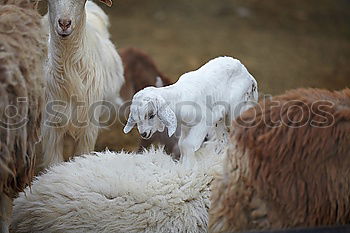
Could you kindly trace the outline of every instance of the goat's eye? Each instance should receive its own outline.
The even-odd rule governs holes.
[[[151,114],[149,117],[149,119],[153,119],[155,116],[155,114]]]

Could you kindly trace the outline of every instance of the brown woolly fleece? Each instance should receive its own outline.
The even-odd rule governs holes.
[[[124,66],[124,70],[125,82],[121,89],[120,95],[124,101],[131,100],[134,94],[148,86],[156,86],[156,77],[160,77],[162,79],[164,86],[170,85],[171,81],[161,72],[160,72],[152,58],[142,51],[138,49],[134,48],[125,48],[118,51],[121,57]]]
[[[211,232],[225,232],[319,226],[327,225],[350,224],[350,88],[334,92],[316,89],[297,89],[265,101],[261,101],[260,104],[244,113],[234,123],[235,129],[232,134],[232,143],[225,164],[223,173],[214,181],[209,223]]]
[[[34,153],[34,145],[39,139],[43,100],[43,63],[47,52],[45,34],[42,30],[41,23],[41,18],[35,8],[36,2],[28,0],[0,0],[0,193],[4,193],[11,198],[15,197],[19,191],[21,191],[31,182],[33,175],[35,158]]]

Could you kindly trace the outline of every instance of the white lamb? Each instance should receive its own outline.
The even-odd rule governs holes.
[[[158,131],[162,132],[167,126],[169,137],[173,135],[176,131],[178,124],[187,123],[181,126],[181,133],[179,141],[179,147],[182,159],[188,165],[193,164],[194,154],[201,146],[205,138],[211,130],[219,121],[230,122],[239,115],[240,112],[245,110],[248,106],[247,102],[252,101],[256,102],[258,98],[257,82],[240,61],[229,57],[220,57],[210,61],[199,69],[195,71],[184,74],[180,78],[175,84],[160,88],[148,87],[136,93],[133,98],[128,121],[124,129],[125,134],[129,132],[137,124],[139,132],[143,138],[150,138],[154,132]]]
[[[52,167],[35,181],[14,203],[12,227],[13,232],[60,232],[73,233],[82,232],[86,233],[107,232],[133,233],[138,232],[154,233],[183,232],[207,232],[210,187],[214,174],[222,169],[222,161],[224,154],[219,155],[212,151],[213,147],[208,145],[196,153],[199,158],[199,169],[186,168],[182,163],[177,163],[161,150],[152,149],[141,154],[133,154],[105,152],[74,158],[74,161],[60,164]]]
[[[122,61],[110,39],[108,28],[109,24],[107,15],[93,1],[79,0],[48,0],[49,10],[47,19],[49,20],[49,55],[46,67],[46,101],[45,122],[42,133],[43,139],[43,166],[45,167],[64,160],[64,152],[71,156],[91,152],[94,148],[99,128],[99,119],[102,114],[102,102],[115,100],[124,81]],[[99,0],[109,6],[113,3],[109,0]],[[64,151],[64,148],[74,148],[74,151]]]

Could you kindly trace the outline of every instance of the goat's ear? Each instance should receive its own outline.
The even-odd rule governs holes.
[[[132,115],[132,113],[130,113],[129,116],[127,123],[123,130],[125,134],[127,134],[132,130],[136,123],[133,118]]]
[[[101,2],[110,7],[111,7],[113,3],[112,0],[100,0],[100,2]]]
[[[171,137],[176,131],[177,125],[177,121],[176,116],[172,109],[168,106],[162,106],[158,111],[157,113],[159,118],[164,124],[168,129],[168,136]]]

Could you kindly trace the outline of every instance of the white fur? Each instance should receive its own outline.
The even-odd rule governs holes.
[[[155,86],[158,87],[164,87],[164,84],[162,79],[160,79],[162,78],[158,76],[157,75],[156,80]]]
[[[59,101],[67,103],[66,107],[60,104],[54,109],[68,117],[68,122],[62,121],[61,115],[45,112],[45,123],[42,133],[43,137],[44,167],[63,161],[63,149],[65,143],[73,142],[74,151],[69,152],[72,156],[90,152],[94,149],[99,127],[98,122],[102,112],[100,107],[95,110],[95,123],[91,120],[93,116],[88,110],[93,104],[103,101],[110,101],[114,102],[124,81],[122,61],[111,41],[107,27],[109,26],[108,18],[101,8],[91,1],[87,1],[84,8],[84,1],[67,0],[49,0],[50,7],[50,1],[53,9],[49,9],[49,17],[45,17],[44,20],[49,20],[50,29],[49,42],[49,55],[46,68],[46,79],[47,83],[46,96],[46,102]],[[56,21],[63,17],[72,20],[72,34],[66,38],[61,38],[58,33],[60,29]],[[48,122],[57,122],[54,127],[48,126]],[[82,126],[73,122],[83,122],[87,124]],[[81,102],[81,106],[77,105],[76,100]],[[56,7],[60,10],[55,12]],[[71,5],[76,7],[70,8]]]
[[[196,124],[181,127],[181,133],[179,141],[179,146],[182,158],[185,159],[187,164],[191,164],[194,156],[194,152],[200,148],[206,136],[217,122],[222,121],[231,122],[241,112],[247,109],[247,101],[257,101],[258,97],[257,82],[240,61],[229,57],[220,57],[210,61],[199,69],[195,71],[184,74],[180,78],[175,84],[165,87],[156,88],[150,87],[144,89],[135,94],[132,103],[128,122],[124,129],[124,133],[128,133],[136,124],[141,135],[146,138],[150,138],[155,131],[163,131],[166,126],[168,129],[169,137],[175,133],[177,126],[181,121],[190,122],[195,122]],[[182,103],[186,103],[181,109],[178,105]],[[240,111],[236,111],[236,106],[241,106]],[[229,108],[219,104],[224,102]],[[196,120],[196,116],[200,116],[199,120]],[[148,117],[153,115],[157,117]]]
[[[31,187],[14,202],[14,209],[12,225],[14,232],[62,232],[71,233],[82,232],[86,233],[107,232],[147,232],[151,233],[172,232],[207,232],[207,228],[210,190],[209,186],[215,173],[222,169],[222,159],[225,155],[217,155],[210,145],[197,153],[200,160],[198,169],[191,169],[184,167],[182,163],[177,163],[161,150],[152,149],[141,154],[133,154],[105,152],[74,158],[74,161],[51,167],[46,173],[38,177]]]

